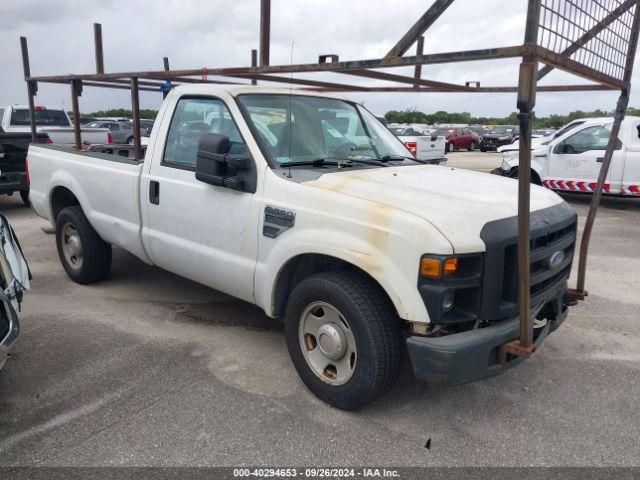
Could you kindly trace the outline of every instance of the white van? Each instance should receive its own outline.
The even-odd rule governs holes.
[[[582,119],[572,122],[572,128],[563,128],[562,134],[532,151],[532,182],[560,191],[591,192],[595,191],[599,172],[602,164],[614,118],[595,118],[593,119]],[[626,117],[623,122],[604,187],[604,193],[622,195],[640,195],[640,117]],[[518,151],[503,152],[503,161],[500,171],[503,176],[518,177]]]

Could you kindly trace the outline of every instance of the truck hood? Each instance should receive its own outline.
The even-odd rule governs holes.
[[[480,238],[481,229],[488,222],[517,215],[518,182],[512,179],[484,173],[441,166],[419,165],[344,171],[327,174],[305,184],[385,205],[421,218],[430,223],[446,237],[452,245],[455,253],[470,253],[484,250],[484,244]],[[564,202],[556,193],[542,187],[531,185],[531,211],[540,210]]]

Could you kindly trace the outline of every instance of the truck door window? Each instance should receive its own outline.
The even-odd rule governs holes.
[[[231,147],[229,153],[236,154],[244,153],[245,144],[235,123],[225,104],[221,100],[212,98],[184,98],[179,100],[170,125],[162,164],[186,168],[195,169],[198,143],[203,134],[214,133],[225,135],[229,137]]]
[[[606,150],[611,130],[611,125],[597,125],[582,130],[569,137],[558,145],[560,151],[555,153],[578,154],[594,150]],[[620,149],[622,145],[619,139],[617,139],[616,150]]]

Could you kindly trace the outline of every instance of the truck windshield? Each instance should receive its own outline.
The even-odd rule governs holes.
[[[68,118],[63,110],[35,109],[36,126],[60,126],[69,127],[70,123]],[[11,114],[10,125],[15,126],[30,126],[30,115],[28,109],[14,109]]]
[[[411,158],[407,149],[375,116],[362,107],[343,100],[310,96],[278,94],[243,94],[238,97],[239,102],[243,107],[263,152],[272,162],[280,164],[295,163],[313,163],[319,160],[386,160],[390,158]]]

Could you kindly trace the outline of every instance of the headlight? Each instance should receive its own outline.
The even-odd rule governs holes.
[[[452,257],[444,259],[433,257],[422,257],[421,262],[420,271],[423,276],[438,279],[443,275],[447,278],[453,277],[457,271],[459,262],[458,258]]]
[[[453,324],[475,320],[479,314],[484,255],[480,253],[472,254],[448,255],[424,255],[420,260],[418,284],[418,288],[427,308],[431,322],[435,324]]]

